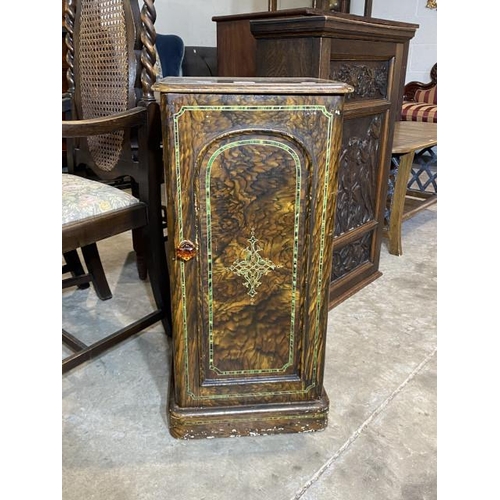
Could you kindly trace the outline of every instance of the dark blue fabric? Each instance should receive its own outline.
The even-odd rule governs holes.
[[[172,76],[181,76],[181,68],[185,50],[183,41],[179,36],[171,34],[156,34],[156,46],[161,66],[163,77]]]

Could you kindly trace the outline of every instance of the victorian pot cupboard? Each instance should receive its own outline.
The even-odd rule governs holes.
[[[184,439],[315,431],[326,427],[329,401],[323,387],[324,355],[328,307],[328,286],[332,263],[333,227],[344,96],[353,89],[346,84],[316,79],[200,79],[187,77],[162,79],[153,87],[161,94],[166,195],[167,199],[168,257],[172,293],[173,337],[173,372],[169,408],[169,425],[172,436]]]

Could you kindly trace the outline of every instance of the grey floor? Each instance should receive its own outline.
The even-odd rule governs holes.
[[[166,421],[166,400],[169,377],[170,349],[166,338],[159,324],[123,343],[111,351],[63,376],[62,423],[63,500],[142,500],[157,499],[180,500],[436,500],[436,389],[437,369],[436,336],[437,296],[436,248],[437,208],[436,204],[403,224],[403,256],[389,255],[385,241],[382,246],[380,266],[383,276],[331,311],[329,316],[324,386],[330,398],[329,424],[324,431],[316,433],[184,441],[171,438]],[[100,247],[104,266],[115,295],[111,301],[100,302],[91,290],[67,290],[63,292],[63,326],[83,338],[90,331],[94,335],[102,335],[152,306],[144,284],[137,280],[129,236],[119,236],[102,243]]]

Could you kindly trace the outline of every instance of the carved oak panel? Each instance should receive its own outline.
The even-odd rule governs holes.
[[[267,13],[263,16],[252,13],[216,17],[218,45],[225,47],[218,54],[220,75],[229,76],[290,77],[320,77],[348,83],[354,87],[354,93],[346,95],[345,112],[346,123],[357,117],[385,114],[380,130],[378,174],[371,192],[359,192],[361,202],[366,203],[351,220],[337,226],[335,246],[338,250],[353,241],[352,228],[359,233],[372,232],[370,263],[343,275],[343,279],[334,281],[330,289],[330,306],[334,307],[380,276],[379,261],[381,251],[382,233],[375,228],[383,224],[383,205],[385,201],[385,188],[390,160],[394,122],[400,114],[409,44],[419,25],[361,16],[319,13],[312,9],[297,9],[282,15],[278,13]],[[370,201],[366,202],[365,195],[375,195],[376,203],[375,214],[371,214]],[[354,132],[355,136],[362,139],[366,129],[358,132],[352,129],[344,132],[344,138]],[[352,153],[353,169],[358,170],[357,159]],[[346,171],[341,176],[346,179]]]
[[[330,79],[340,81],[350,84],[354,87],[354,92],[350,94],[345,98],[349,100],[386,99],[388,95],[389,61],[356,61],[332,60],[330,64]]]
[[[370,254],[373,237],[373,233],[371,232],[364,235],[356,241],[348,244],[333,253],[333,262],[331,278],[332,282],[337,280],[347,275],[361,265],[370,261]]]
[[[345,120],[339,172],[339,183],[337,199],[337,207],[335,219],[335,237],[341,235],[374,219],[376,206],[377,178],[380,166],[379,156],[380,138],[382,115],[372,115]]]

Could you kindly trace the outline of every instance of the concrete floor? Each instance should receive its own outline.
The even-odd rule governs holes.
[[[434,205],[403,224],[403,256],[389,255],[385,240],[382,247],[380,266],[383,276],[331,311],[329,316],[324,386],[330,398],[329,424],[325,430],[318,433],[183,441],[170,437],[166,420],[166,399],[169,380],[170,346],[159,324],[63,376],[62,471],[64,500],[293,500],[436,500],[436,357],[436,243],[437,209]],[[89,331],[102,336],[137,314],[150,309],[150,299],[136,275],[129,236],[118,236],[100,244],[102,259],[114,296],[110,301],[99,302],[92,290],[67,290],[63,292],[63,327],[83,338]]]

